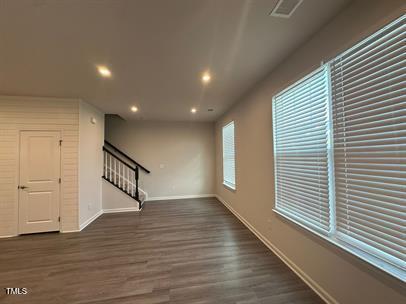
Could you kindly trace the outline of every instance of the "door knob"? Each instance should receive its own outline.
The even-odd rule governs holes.
[[[25,189],[29,187],[23,186],[18,186],[18,189]]]

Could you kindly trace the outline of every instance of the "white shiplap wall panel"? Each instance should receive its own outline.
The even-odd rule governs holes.
[[[18,159],[19,134],[20,130],[60,130],[63,140],[61,160],[62,173],[61,202],[61,231],[78,231],[78,170],[79,132],[79,100],[73,100],[50,98],[16,97],[0,96],[0,236],[10,236],[18,234]]]
[[[8,236],[16,234],[16,223],[18,207],[15,203],[17,200],[17,192],[16,188],[17,178],[17,170],[16,170],[18,163],[17,155],[18,149],[18,143],[17,139],[18,131],[14,129],[4,129],[0,127],[0,173],[1,171],[0,180],[0,236]]]

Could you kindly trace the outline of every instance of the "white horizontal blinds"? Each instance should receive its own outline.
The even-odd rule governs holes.
[[[234,122],[232,122],[223,127],[222,131],[223,147],[223,183],[231,188],[235,189],[235,154],[234,131]]]
[[[273,107],[274,125],[274,139],[276,186],[276,209],[281,212],[309,227],[317,230],[321,233],[327,234],[330,229],[329,180],[329,167],[328,163],[329,155],[328,147],[329,137],[329,114],[327,69],[323,68],[274,97]]]
[[[403,16],[341,55],[331,62],[331,73],[333,112],[335,174],[337,238],[400,267],[405,269],[406,251],[406,98],[406,68],[405,17]]]

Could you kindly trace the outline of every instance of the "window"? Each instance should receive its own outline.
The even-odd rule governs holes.
[[[223,127],[222,131],[223,149],[223,184],[232,189],[236,190],[235,175],[235,155],[234,132],[234,122],[230,122],[230,123]]]
[[[366,251],[391,263],[405,266],[406,200],[406,106],[405,89],[406,85],[405,68],[406,61],[404,25],[397,22],[384,28],[365,41],[334,59],[331,63],[332,95],[334,131],[335,178],[336,198],[337,237],[351,245]]]
[[[326,68],[322,68],[274,97],[274,105],[273,112],[275,155],[276,200],[276,209],[281,212],[326,235],[330,230],[329,179],[329,122],[328,81]]]
[[[273,108],[276,190],[275,211],[339,246],[406,282],[406,94],[405,16],[398,19],[335,58],[318,70],[274,97]]]

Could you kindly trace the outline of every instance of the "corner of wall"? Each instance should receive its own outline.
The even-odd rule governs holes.
[[[102,187],[103,157],[102,148],[104,144],[104,113],[95,107],[81,100],[79,103],[79,181],[79,229],[81,230],[85,227],[102,213]]]

